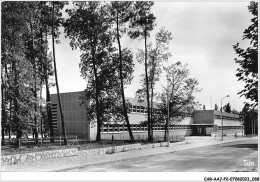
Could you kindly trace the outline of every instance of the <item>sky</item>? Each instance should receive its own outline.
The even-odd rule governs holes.
[[[195,94],[196,99],[202,106],[205,105],[206,109],[214,109],[215,103],[220,108],[222,98],[227,95],[231,96],[222,100],[224,105],[230,102],[231,108],[241,111],[246,100],[237,94],[246,85],[242,82],[235,76],[236,70],[239,66],[233,59],[237,57],[232,46],[239,42],[242,46],[246,47],[249,43],[242,40],[243,31],[250,25],[251,14],[247,8],[250,2],[155,2],[152,11],[156,18],[156,26],[148,39],[148,43],[154,41],[155,35],[163,26],[172,33],[173,38],[169,45],[172,55],[167,64],[173,64],[180,60],[183,64],[187,63],[190,73],[190,77],[198,79],[199,83],[199,88],[203,90],[199,93]],[[70,40],[66,37],[61,27],[60,44],[56,44],[56,56],[58,77],[60,92],[71,92],[84,90],[86,86],[86,82],[80,74],[79,64],[80,60],[80,50],[72,50],[69,44]],[[144,66],[138,63],[135,56],[137,52],[138,48],[144,49],[144,41],[137,39],[133,40],[124,35],[121,44],[123,48],[128,47],[133,51],[134,55],[135,70],[133,74],[134,76],[132,83],[125,88],[125,95],[128,97],[135,97],[135,91],[141,87],[140,76],[144,71]],[[166,77],[164,73],[154,89],[158,92],[162,89],[162,85],[166,85]],[[56,93],[56,88],[52,87],[50,93]],[[63,12],[64,18],[68,16]]]

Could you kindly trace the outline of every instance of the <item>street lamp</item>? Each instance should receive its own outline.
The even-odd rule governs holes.
[[[222,142],[223,140],[223,116],[222,112],[223,112],[222,104],[222,100],[227,97],[229,97],[229,95],[226,96],[221,99],[221,117],[222,123],[221,121],[222,127]]]
[[[167,147],[171,146],[170,145],[169,138],[169,121],[170,123],[169,116],[169,95],[167,90]]]
[[[169,121],[170,123],[169,116],[169,76],[167,73],[167,147],[171,146],[170,145],[169,136]]]

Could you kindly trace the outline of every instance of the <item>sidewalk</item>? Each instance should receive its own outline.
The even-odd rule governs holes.
[[[66,169],[71,169],[91,165],[103,164],[108,163],[116,162],[124,160],[137,158],[152,155],[175,152],[178,151],[215,145],[232,142],[244,140],[249,140],[252,138],[237,138],[225,137],[223,142],[220,138],[213,138],[209,137],[207,138],[191,137],[187,137],[184,142],[175,143],[170,145],[170,147],[163,147],[153,148],[141,150],[135,150],[117,153],[111,154],[97,155],[85,157],[80,157],[76,156],[60,158],[39,161],[33,162],[26,162],[18,164],[12,165],[1,166],[1,172],[38,172],[59,171],[66,171]]]

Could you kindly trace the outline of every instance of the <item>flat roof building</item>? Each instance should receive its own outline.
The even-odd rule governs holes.
[[[66,135],[75,135],[80,138],[85,138],[94,140],[96,136],[96,122],[90,121],[87,115],[87,109],[90,105],[90,101],[82,97],[83,92],[60,93],[65,125]],[[221,119],[221,112],[214,110],[194,110],[192,115],[185,117],[182,121],[170,125],[170,135],[182,135],[186,136],[191,135],[212,135],[212,133],[216,133],[222,130]],[[135,137],[142,135],[147,137],[147,127],[139,124],[147,120],[147,105],[146,101],[139,103],[137,99],[126,97],[126,100],[131,103],[128,115],[132,130]],[[242,133],[243,126],[241,125],[239,115],[222,112],[223,116],[223,129],[225,134]],[[62,134],[60,114],[58,103],[57,94],[51,94],[52,113],[54,130],[56,135],[61,136]],[[124,139],[127,139],[128,135],[126,124],[122,122],[122,124],[103,124],[101,129],[103,137],[112,133],[115,137],[116,134],[124,135]],[[163,135],[165,126],[164,124],[155,124],[154,129],[154,134]],[[159,112],[158,103],[154,102],[153,109],[155,114]]]

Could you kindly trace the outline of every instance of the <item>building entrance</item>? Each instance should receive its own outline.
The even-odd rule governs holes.
[[[198,136],[207,136],[211,135],[211,134],[213,131],[213,126],[209,125],[193,125],[193,135]]]
[[[204,126],[196,126],[193,133],[195,135],[206,135],[206,127]]]

